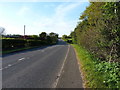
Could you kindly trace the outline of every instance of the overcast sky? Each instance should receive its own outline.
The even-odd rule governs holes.
[[[23,30],[23,26],[26,25],[26,34],[29,35],[37,35],[42,32],[46,32],[48,33],[53,32],[58,33],[61,37],[64,33],[65,34],[69,35],[71,31],[73,31],[76,26],[80,16],[88,5],[89,5],[89,2],[0,2],[0,26],[5,28],[7,34],[19,34],[23,35],[24,31]]]

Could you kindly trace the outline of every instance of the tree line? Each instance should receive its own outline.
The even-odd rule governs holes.
[[[70,36],[72,37],[73,41],[73,43],[75,43],[79,45],[81,45],[94,55],[94,56],[98,58],[98,60],[112,62],[119,62],[120,60],[120,2],[92,2],[86,9],[80,17],[79,21],[77,26],[73,32],[71,32]]]
[[[58,41],[58,34],[57,34],[53,32],[52,32],[48,34],[45,32],[43,32],[38,35],[24,35],[26,36],[20,35],[2,35],[2,40],[1,38],[2,42],[2,49],[3,51],[8,50],[16,49],[20,48],[29,47],[37,46],[50,45],[56,44]]]

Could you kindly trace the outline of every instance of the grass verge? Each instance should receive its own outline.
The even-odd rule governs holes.
[[[80,66],[82,74],[82,76],[84,84],[83,84],[85,88],[106,88],[106,87],[103,81],[104,81],[104,74],[101,72],[97,72],[95,68],[96,68],[95,65],[96,67],[96,63],[94,59],[90,53],[86,50],[80,46],[79,46],[75,44],[71,44],[75,49],[78,59],[79,57]]]

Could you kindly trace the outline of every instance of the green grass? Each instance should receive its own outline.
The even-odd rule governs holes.
[[[84,84],[85,88],[107,88],[103,81],[104,81],[104,74],[101,72],[97,72],[96,69],[96,61],[95,60],[89,52],[80,46],[76,45],[77,44],[72,44],[72,45],[75,49],[77,53],[78,58],[79,58],[81,70],[83,75]]]

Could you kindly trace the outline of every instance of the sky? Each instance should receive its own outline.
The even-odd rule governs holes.
[[[63,34],[69,35],[71,31],[73,31],[79,21],[80,14],[81,16],[84,10],[85,10],[88,5],[89,7],[89,2],[0,2],[0,27],[4,27],[5,29],[5,33],[8,34],[19,34],[23,35],[24,33],[24,25],[26,25],[26,35],[38,35],[42,32],[48,32],[46,33],[54,32],[56,33],[60,36],[65,35]]]

